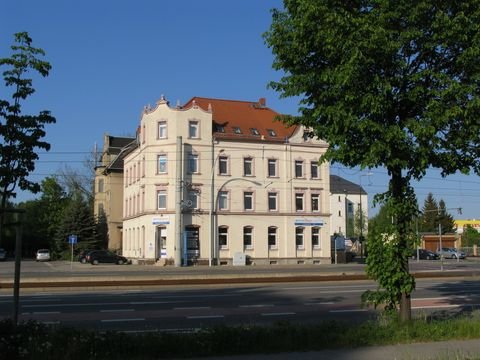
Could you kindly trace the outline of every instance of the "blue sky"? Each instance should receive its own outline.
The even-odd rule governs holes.
[[[133,135],[140,119],[140,113],[145,105],[155,103],[162,94],[174,105],[178,99],[182,104],[194,96],[253,101],[265,96],[269,107],[281,113],[296,114],[298,105],[296,99],[280,99],[277,93],[267,88],[267,83],[280,77],[271,67],[273,58],[262,37],[271,23],[270,8],[282,6],[281,0],[177,0],[173,1],[159,0],[85,0],[79,1],[57,0],[4,0],[0,14],[0,57],[8,56],[14,33],[26,30],[33,39],[33,45],[46,51],[46,59],[53,67],[49,77],[45,79],[35,79],[34,86],[37,91],[24,107],[25,112],[36,112],[47,109],[57,118],[57,123],[48,127],[46,140],[52,144],[51,152],[42,154],[32,178],[37,181],[56,173],[65,166],[82,169],[84,161],[93,150],[95,143],[101,148],[104,133],[120,136]],[[420,205],[430,191],[437,200],[444,199],[448,208],[462,207],[463,215],[451,212],[457,218],[480,218],[480,180],[478,176],[455,175],[442,179],[437,171],[431,171],[415,188]],[[370,176],[363,176],[369,172],[350,169],[336,164],[331,167],[331,173],[361,184],[370,195],[385,191],[389,178],[383,169],[373,169]],[[34,196],[21,193],[18,200],[24,200]],[[3,85],[0,89],[0,99],[5,94]]]

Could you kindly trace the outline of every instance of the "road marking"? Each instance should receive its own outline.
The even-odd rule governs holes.
[[[317,302],[313,303],[306,303],[303,305],[307,306],[324,305],[328,305],[335,304],[335,302]]]
[[[445,308],[456,308],[467,305],[465,304],[463,305],[457,304],[453,305],[436,305],[414,306],[410,307],[413,309],[428,309]]]
[[[101,322],[106,322],[104,323],[111,322],[122,322],[139,321],[145,321],[145,319],[143,318],[130,318],[126,319],[111,319],[101,320]]]
[[[171,303],[173,302],[159,301],[137,301],[135,302],[130,302],[127,304],[134,305],[146,305],[167,304]],[[120,304],[122,303],[117,303]]]
[[[172,309],[176,310],[196,310],[211,309],[211,307],[176,307]]]
[[[273,307],[276,305],[270,304],[260,304],[254,305],[255,304],[251,305],[239,305],[240,308],[260,308],[269,307]]]
[[[369,310],[365,309],[341,309],[339,310],[331,310],[328,312],[333,313],[340,313],[357,312],[366,312]]]
[[[296,315],[296,313],[294,312],[283,312],[281,313],[262,313],[261,316],[283,316]]]
[[[123,312],[132,312],[136,310],[133,309],[109,309],[105,310],[100,310],[100,312],[105,313]]]
[[[209,319],[220,318],[224,318],[224,316],[222,315],[207,315],[205,316],[188,316],[185,318],[190,319]]]

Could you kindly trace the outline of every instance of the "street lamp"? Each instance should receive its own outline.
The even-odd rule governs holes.
[[[216,164],[220,156],[224,151],[224,149],[220,149],[217,155],[213,160],[211,171],[211,200],[209,214],[210,229],[209,254],[209,266],[212,266],[212,254],[214,246],[213,246],[215,231],[214,232],[213,215],[213,211],[215,199],[214,190],[214,178],[215,174]]]

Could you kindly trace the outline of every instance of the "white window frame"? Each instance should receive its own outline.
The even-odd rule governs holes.
[[[312,193],[314,194],[311,194],[311,211],[314,212],[320,212],[320,194],[316,193]],[[317,204],[316,208],[315,209],[314,203],[315,205],[315,199]]]
[[[320,167],[319,169],[318,162],[316,161],[311,161],[310,167],[311,177],[313,179],[319,179],[320,177],[319,173]],[[316,172],[316,175],[314,175],[314,172]]]
[[[220,249],[224,249],[222,250],[228,249],[229,236],[228,233],[228,226],[225,226],[223,225],[218,227],[218,242]],[[225,240],[225,244],[222,244],[222,240],[221,242],[222,236]],[[224,230],[225,230],[225,232],[221,231]]]
[[[166,154],[160,154],[158,155],[157,156],[157,174],[164,174],[168,173],[168,158]],[[162,164],[164,165],[163,168],[164,168],[162,172]],[[164,161],[161,161],[162,160]]]
[[[268,210],[271,211],[278,211],[278,193],[276,192],[268,192]],[[272,209],[270,200],[274,200],[275,203],[275,205]]]
[[[168,133],[167,122],[165,121],[159,121],[158,124],[157,128],[158,134],[157,132],[158,139],[165,139],[168,137]]]
[[[321,248],[320,237],[320,227],[312,227],[311,230],[311,237],[312,245],[313,249],[319,249]]]
[[[167,191],[162,189],[158,190],[157,191],[157,209],[159,210],[163,210],[167,209]],[[164,205],[164,207],[161,206],[162,201],[163,199]],[[161,199],[162,197],[162,200]]]
[[[304,212],[305,210],[305,195],[304,193],[296,192],[295,195],[295,211],[300,212]],[[301,200],[301,203],[298,203],[298,200]],[[302,206],[299,206],[300,205]]]
[[[191,139],[196,139],[200,138],[199,133],[199,129],[200,125],[198,120],[190,120],[188,126],[188,137]]]
[[[268,236],[267,234],[268,248],[271,249],[277,249],[278,247],[278,228],[274,226],[270,226],[269,228],[268,226]],[[271,244],[271,240],[273,236],[274,238],[274,244]]]
[[[305,227],[304,227],[298,226],[300,227],[295,227],[295,240],[296,248],[299,250],[304,250],[305,248],[305,241],[304,243],[305,237]]]
[[[226,156],[220,156],[218,162],[219,162],[218,166],[219,166],[218,170],[218,174],[221,175],[228,175],[229,173],[229,158]],[[224,170],[226,171],[222,171],[222,165],[224,166]]]
[[[219,210],[220,210],[224,211],[229,209],[228,203],[229,195],[228,191],[219,191],[218,196],[218,203],[217,205]],[[222,201],[224,201],[224,206],[222,206]]]
[[[199,154],[189,153],[188,158],[188,170],[189,174],[198,174],[199,172]]]
[[[191,201],[191,205],[187,208],[194,209],[199,209],[200,207],[200,202],[199,204],[200,198],[200,193],[198,189],[190,189],[188,192],[188,200]]]
[[[278,160],[276,159],[268,159],[267,166],[267,171],[268,177],[278,177]],[[271,168],[271,165],[273,165],[273,168]],[[272,170],[274,171],[271,171]]]
[[[254,230],[253,226],[250,226],[248,225],[243,227],[243,246],[245,250],[252,250],[254,247]],[[250,244],[246,245],[246,240],[248,237]],[[248,230],[248,232],[245,231]]]
[[[295,160],[294,165],[295,166],[294,170],[295,178],[304,178],[304,161],[302,160]],[[299,170],[301,171],[298,171]]]
[[[254,176],[254,161],[253,157],[247,156],[249,157],[244,157],[243,162],[243,175],[246,176]],[[250,173],[247,173],[247,165],[249,165],[250,169]]]
[[[252,191],[245,191],[243,194],[244,211],[254,211],[254,192]],[[247,199],[249,199],[251,204],[251,208],[247,208]]]

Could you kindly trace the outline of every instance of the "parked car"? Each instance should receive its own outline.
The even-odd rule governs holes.
[[[49,249],[38,249],[36,253],[36,261],[50,261],[51,258]]]
[[[93,250],[81,250],[79,253],[78,258],[79,262],[83,264],[87,263],[87,257],[88,253],[92,251]]]
[[[429,250],[423,249],[418,249],[418,255],[420,260],[435,260],[439,259],[439,255]],[[413,250],[411,258],[413,259],[417,259],[417,249]]]
[[[0,261],[5,261],[7,258],[7,254],[5,249],[1,248],[0,249]]]
[[[460,251],[455,248],[443,248],[442,246],[442,250],[437,250],[437,254],[440,256],[441,255],[444,257],[442,258],[453,259],[464,259],[466,258],[466,254],[465,253]]]
[[[96,265],[100,263],[112,263],[120,265],[129,263],[128,259],[122,256],[116,254],[112,252],[105,250],[96,250],[89,252],[86,256],[86,260],[93,265]]]

